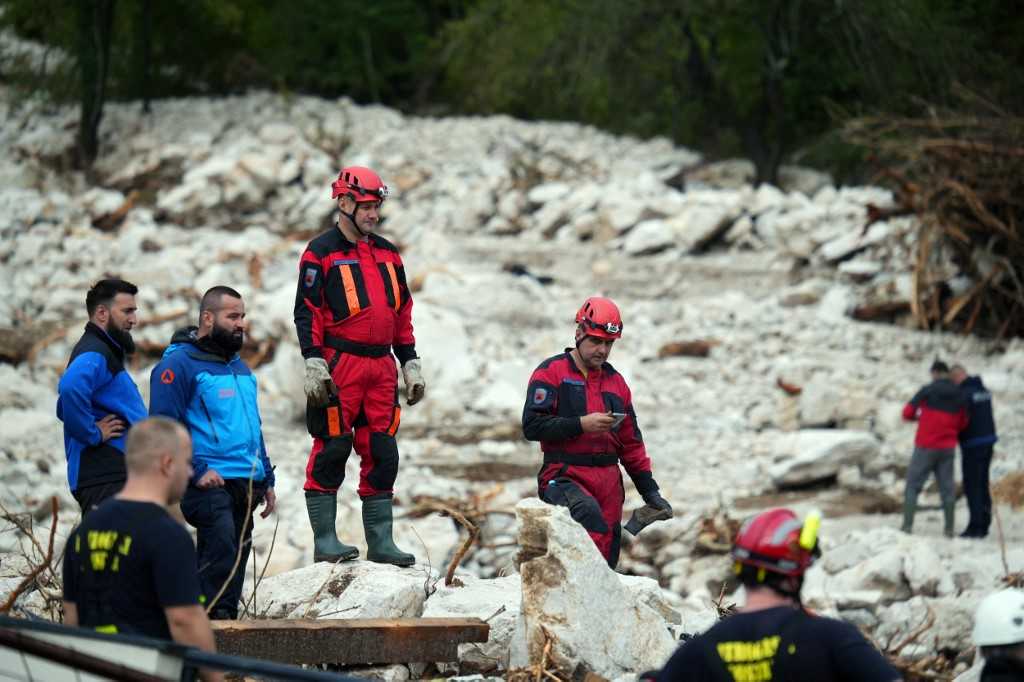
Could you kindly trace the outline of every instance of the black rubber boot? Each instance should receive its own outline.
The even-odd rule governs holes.
[[[362,515],[367,547],[367,559],[373,562],[390,564],[400,566],[412,566],[415,562],[414,555],[401,551],[394,543],[392,531],[393,523],[392,497],[383,495],[363,498]]]
[[[336,495],[326,494],[316,494],[312,495],[306,494],[306,504],[314,539],[314,562],[335,562],[355,559],[360,555],[357,547],[343,544],[337,538],[335,525],[336,519]]]

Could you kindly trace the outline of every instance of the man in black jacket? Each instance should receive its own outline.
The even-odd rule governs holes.
[[[991,520],[991,500],[989,488],[989,472],[995,443],[997,438],[992,409],[991,395],[984,385],[980,376],[969,376],[963,365],[955,364],[950,370],[950,378],[960,389],[966,403],[969,421],[967,427],[960,432],[958,438],[961,451],[963,486],[969,509],[969,522],[961,537],[970,538],[982,538],[987,536]]]

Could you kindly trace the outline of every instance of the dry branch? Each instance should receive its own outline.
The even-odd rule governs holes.
[[[878,179],[893,186],[896,206],[888,210],[869,205],[867,223],[904,212],[918,216],[917,251],[912,274],[911,313],[919,329],[945,328],[1002,339],[1024,336],[1024,296],[1018,283],[1024,280],[1024,153],[1024,118],[1012,116],[975,94],[964,91],[961,111],[944,111],[934,107],[919,118],[868,117],[849,121],[844,132],[848,140],[870,150],[879,167]],[[968,284],[966,292],[952,285],[956,282]]]
[[[58,518],[58,501],[56,495],[51,498],[51,507],[52,519],[48,546],[46,554],[42,562],[33,569],[11,593],[3,606],[0,606],[0,613],[8,613],[20,595],[31,586],[42,572],[51,566],[53,555],[54,540]]]

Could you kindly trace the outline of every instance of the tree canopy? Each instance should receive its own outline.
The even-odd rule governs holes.
[[[1001,0],[652,0],[636,3],[613,0],[389,0],[341,2],[225,0],[0,0],[0,23],[24,37],[62,50],[71,58],[56,78],[25,72],[24,65],[0,63],[2,80],[81,102],[83,126],[98,124],[104,98],[139,100],[189,94],[230,94],[254,88],[350,97],[359,102],[378,102],[416,113],[505,113],[524,118],[573,120],[636,136],[663,135],[713,156],[743,155],[755,161],[760,181],[774,181],[780,163],[791,158],[843,174],[860,172],[862,153],[844,145],[837,133],[844,118],[867,114],[919,114],[924,103],[940,106],[952,103],[954,85],[965,86],[1012,112],[1023,108],[1024,16]],[[95,132],[81,137],[85,163],[95,155]]]

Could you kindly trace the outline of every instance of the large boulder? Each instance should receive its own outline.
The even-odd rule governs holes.
[[[617,574],[609,568],[585,530],[570,517],[568,509],[550,505],[534,498],[519,502],[515,510],[520,523],[519,541],[523,596],[520,617],[510,656],[510,667],[522,667],[540,662],[547,641],[552,642],[547,664],[575,678],[591,672],[610,679],[660,667],[674,650],[676,643],[663,616],[646,603],[634,599]]]
[[[427,595],[427,585],[435,579],[421,567],[403,568],[363,561],[354,561],[335,564],[322,562],[267,578],[260,585],[255,613],[273,618],[400,618],[421,616]]]
[[[799,486],[837,476],[841,468],[852,465],[860,465],[879,454],[880,449],[878,441],[869,432],[825,429],[804,429],[782,439],[776,462],[769,470],[770,477],[777,487]]]
[[[877,615],[885,605],[906,600],[916,595],[931,597],[952,595],[956,592],[951,567],[952,561],[945,561],[929,539],[905,534],[894,528],[881,527],[865,531],[853,531],[826,547],[824,558],[809,571],[804,588],[804,600],[814,608],[847,610],[862,609]]]
[[[874,635],[878,641],[899,641],[920,628],[925,629],[915,642],[906,647],[903,654],[912,658],[932,655],[939,650],[965,651],[972,649],[971,633],[975,610],[984,596],[983,592],[966,592],[959,595],[934,598],[917,596],[907,601],[894,603],[879,611],[880,624]],[[925,628],[929,620],[932,624]]]
[[[481,644],[459,644],[458,664],[439,664],[445,674],[483,673],[507,669],[509,646],[520,614],[521,584],[519,574],[487,580],[459,574],[458,579],[460,584],[447,587],[440,583],[428,600],[422,614],[424,618],[448,617],[463,618],[475,617],[487,621],[490,628],[488,642]]]

